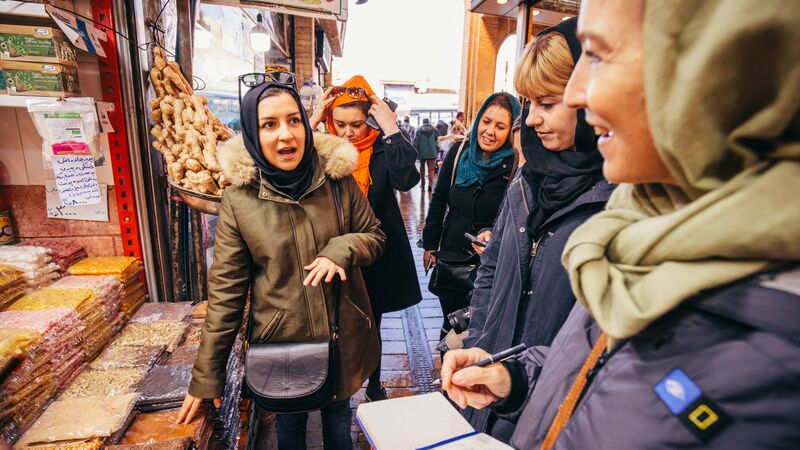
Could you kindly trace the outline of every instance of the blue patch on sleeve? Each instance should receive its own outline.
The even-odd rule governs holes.
[[[683,370],[677,368],[673,370],[656,385],[653,387],[656,393],[673,414],[678,415],[683,411],[699,397],[702,395],[702,391],[688,376]]]

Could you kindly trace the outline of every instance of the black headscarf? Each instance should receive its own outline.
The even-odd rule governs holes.
[[[240,115],[244,143],[247,150],[263,177],[267,179],[274,188],[297,201],[309,187],[313,178],[313,164],[314,148],[313,135],[306,112],[301,103],[299,95],[293,87],[270,82],[266,82],[254,88],[247,92],[241,102]],[[279,88],[290,94],[296,100],[306,131],[304,153],[299,164],[294,170],[285,171],[270,164],[262,153],[259,138],[258,104],[264,97],[264,92],[270,88]]]
[[[577,111],[577,124],[575,134],[575,151],[568,150],[559,152],[547,150],[533,127],[527,126],[524,122],[530,106],[526,103],[522,116],[521,135],[522,149],[526,162],[521,171],[533,191],[534,199],[527,221],[528,232],[534,240],[538,240],[542,232],[539,228],[552,214],[568,205],[595,185],[602,177],[602,169],[603,159],[597,148],[597,140],[592,127],[586,124],[584,110]],[[561,34],[566,40],[573,58],[573,63],[577,63],[582,51],[576,33],[577,18],[572,18],[541,32],[537,36],[555,32]]]

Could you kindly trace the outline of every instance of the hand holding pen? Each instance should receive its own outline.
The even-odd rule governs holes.
[[[526,347],[522,344],[494,355],[479,348],[473,348],[446,352],[442,365],[441,373],[442,377],[442,387],[453,401],[461,408],[469,406],[479,409],[483,408],[509,395],[511,390],[511,380],[509,372],[504,365],[495,363],[500,362],[524,351]]]

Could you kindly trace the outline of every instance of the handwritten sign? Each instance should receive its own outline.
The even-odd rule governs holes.
[[[93,205],[65,206],[61,201],[59,192],[57,188],[54,180],[45,180],[47,214],[48,218],[75,220],[80,220],[109,222],[108,207],[108,189],[106,184],[99,184],[102,199],[100,203]]]
[[[55,184],[60,196],[61,203],[66,206],[93,205],[101,202],[102,198],[98,183],[94,159],[91,155],[59,155],[53,157],[52,163],[55,176]]]

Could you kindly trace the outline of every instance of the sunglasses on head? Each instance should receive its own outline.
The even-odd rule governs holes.
[[[350,97],[354,99],[359,99],[367,97],[367,93],[365,89],[358,87],[352,87],[334,86],[330,94],[336,97],[340,97],[346,94]]]
[[[293,86],[295,83],[295,77],[293,73],[281,71],[272,71],[274,72],[258,73],[252,73],[241,75],[239,77],[239,82],[250,88],[256,87],[268,81],[280,84]]]

